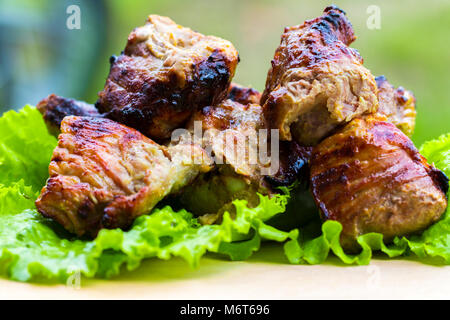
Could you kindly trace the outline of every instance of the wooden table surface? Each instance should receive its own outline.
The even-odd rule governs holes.
[[[373,259],[369,266],[343,266],[336,258],[332,258],[325,264],[312,266],[287,264],[278,247],[267,247],[247,261],[233,262],[213,256],[204,257],[199,269],[191,269],[184,261],[177,259],[162,261],[154,259],[145,261],[140,268],[132,272],[124,271],[120,276],[109,280],[81,278],[79,282],[74,278],[70,285],[64,284],[33,284],[15,282],[0,278],[0,299],[322,299],[450,299],[450,267],[428,265],[418,262],[404,259],[390,260],[380,257]]]

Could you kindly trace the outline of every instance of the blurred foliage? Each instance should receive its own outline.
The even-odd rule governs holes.
[[[169,16],[178,23],[203,33],[216,35],[231,40],[239,51],[241,59],[235,81],[262,90],[273,53],[277,45],[284,27],[297,24],[320,15],[322,11],[332,1],[312,0],[220,0],[135,0],[131,1],[109,0],[62,0],[0,0],[0,43],[2,50],[0,61],[0,111],[12,108],[18,109],[26,103],[34,104],[47,95],[53,93],[94,102],[98,91],[102,88],[109,69],[108,59],[110,55],[119,53],[124,48],[128,34],[135,27],[143,24],[148,14],[153,13]],[[353,46],[360,51],[365,60],[365,65],[376,75],[384,74],[392,84],[412,90],[417,97],[418,117],[414,139],[417,144],[449,131],[450,109],[450,0],[361,1],[335,0],[334,3],[346,11],[353,24],[358,38]],[[82,16],[81,30],[67,30],[65,23],[67,16],[65,9],[70,4],[80,5]],[[371,5],[378,5],[381,10],[381,30],[371,30],[365,25],[368,17],[367,8]]]

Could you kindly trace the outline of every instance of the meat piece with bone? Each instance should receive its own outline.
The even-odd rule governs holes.
[[[355,119],[335,134],[327,138],[314,148],[310,163],[312,192],[324,220],[336,220],[342,224],[341,243],[346,250],[356,250],[358,246],[356,240],[362,234],[373,232],[382,233],[387,242],[398,236],[407,235],[422,231],[440,218],[447,206],[446,193],[448,189],[448,179],[441,171],[428,164],[425,158],[421,156],[409,138],[391,123],[380,121],[375,115],[364,119]]]
[[[58,144],[54,151],[49,170],[50,177],[36,202],[37,209],[40,213],[57,221],[69,231],[80,236],[86,234],[94,237],[101,228],[128,228],[137,216],[149,213],[158,202],[170,193],[174,193],[195,179],[198,174],[211,170],[211,160],[202,149],[197,146],[182,143],[168,147],[161,146],[132,129],[107,119],[69,116],[63,119]]]
[[[100,93],[96,105],[101,113],[107,113],[107,117],[137,129],[144,134],[154,139],[168,139],[173,129],[182,127],[195,110],[208,105],[214,105],[225,98],[239,58],[236,50],[230,42],[213,36],[205,36],[190,29],[178,25],[169,18],[155,15],[150,15],[146,24],[133,30],[129,36],[125,51],[119,57],[112,57],[110,72],[104,88]]]
[[[280,139],[289,140],[293,139],[303,145],[315,145],[339,126],[346,123],[355,118],[364,114],[374,113],[378,109],[377,88],[375,79],[368,69],[363,66],[363,60],[356,50],[348,47],[355,39],[352,26],[342,10],[333,6],[325,8],[323,16],[305,22],[301,25],[286,28],[282,36],[280,45],[276,51],[261,100],[267,118],[272,127],[280,130]]]

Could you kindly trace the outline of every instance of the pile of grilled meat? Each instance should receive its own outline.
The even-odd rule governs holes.
[[[415,99],[412,93],[400,87],[396,89],[382,76],[375,78],[363,64],[363,59],[356,50],[348,47],[355,39],[352,26],[341,9],[331,5],[325,9],[322,16],[285,29],[271,65],[263,93],[231,83],[239,58],[238,53],[230,42],[213,36],[206,36],[178,25],[168,18],[151,15],[145,25],[132,31],[122,55],[110,57],[110,73],[95,105],[51,95],[37,105],[50,131],[59,137],[49,168],[49,178],[36,203],[38,212],[57,221],[69,231],[79,236],[95,236],[103,228],[128,228],[137,216],[150,213],[155,204],[168,197],[177,197],[184,207],[199,216],[202,223],[218,223],[224,211],[233,212],[233,199],[246,199],[251,207],[259,203],[258,193],[269,196],[280,192],[278,187],[291,185],[296,181],[306,181],[323,220],[337,220],[343,225],[341,241],[346,250],[357,249],[356,237],[365,233],[380,232],[387,242],[398,236],[420,232],[439,219],[447,207],[448,178],[421,156],[410,139],[415,123]],[[232,155],[233,139],[223,142],[223,131],[245,135],[259,129],[279,129],[279,165],[276,172],[267,172],[268,161],[249,161],[250,150],[243,150],[243,162]],[[174,130],[181,128],[193,133],[196,121],[201,121],[201,130],[216,129],[199,140],[184,139],[170,140]],[[219,164],[211,155],[220,155],[226,160]]]

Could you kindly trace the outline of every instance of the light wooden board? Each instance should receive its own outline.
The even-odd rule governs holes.
[[[389,260],[381,258],[374,259],[369,266],[343,266],[334,257],[324,264],[313,266],[287,264],[284,258],[279,252],[279,248],[269,247],[258,253],[248,261],[238,262],[227,261],[213,256],[205,257],[198,269],[193,270],[183,261],[175,259],[169,261],[149,260],[144,262],[140,268],[132,272],[125,271],[121,276],[109,280],[89,279],[81,278],[79,289],[62,284],[36,284],[20,283],[0,278],[0,299],[7,299],[318,299],[322,298],[329,299],[450,299],[450,267],[434,266],[404,259],[396,260]]]

